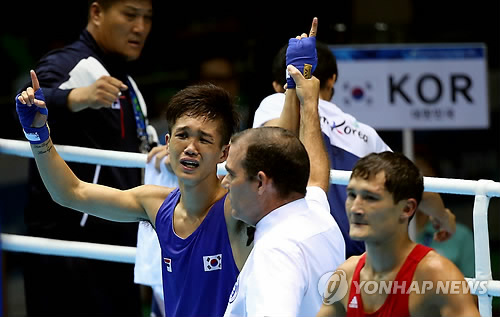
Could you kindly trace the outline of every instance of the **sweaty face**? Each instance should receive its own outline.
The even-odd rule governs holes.
[[[346,209],[350,224],[350,237],[355,240],[374,241],[384,241],[385,237],[389,235],[391,231],[399,227],[399,216],[403,203],[394,204],[392,194],[387,191],[385,187],[385,173],[381,172],[367,180],[360,178],[353,178],[348,182],[347,190]]]
[[[168,137],[170,161],[172,169],[176,175],[180,180],[192,182],[197,182],[207,177],[216,177],[217,164],[225,161],[225,154],[224,150],[227,146],[221,145],[221,137],[217,130],[219,126],[219,121],[209,120],[204,117],[191,117],[184,115],[178,119],[172,129],[172,135]]]
[[[130,61],[139,58],[147,37],[150,32],[152,24],[152,7],[151,0],[128,0],[124,1],[118,1],[105,11],[102,11],[98,19],[100,23],[96,40],[104,51],[111,54],[115,54],[123,56]]]
[[[231,144],[228,157],[226,163],[227,174],[224,178],[222,184],[225,188],[229,190],[229,196],[231,204],[233,217],[250,225],[255,225],[258,220],[258,197],[257,192],[258,186],[258,182],[255,178],[250,180],[241,162],[246,155],[246,144],[244,140],[241,140],[236,143]]]

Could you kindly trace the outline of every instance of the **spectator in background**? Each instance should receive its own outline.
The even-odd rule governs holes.
[[[51,51],[40,60],[35,68],[47,102],[51,107],[50,125],[54,143],[118,151],[137,152],[147,152],[156,137],[153,129],[148,126],[146,106],[137,85],[128,74],[129,62],[139,59],[152,25],[152,0],[96,0],[89,1],[87,25],[77,41],[61,49]],[[142,316],[139,287],[133,283],[133,269],[131,265],[103,261],[42,255],[26,255],[24,274],[27,314],[31,316]],[[34,160],[31,159],[29,175],[29,196],[25,210],[25,221],[28,235],[41,237],[129,246],[136,246],[137,224],[113,223],[65,208],[53,202],[39,175]],[[122,168],[76,163],[70,163],[71,168],[78,177],[87,182],[103,184],[121,189],[128,189],[142,184],[141,168]],[[21,89],[25,89],[31,82]]]
[[[416,242],[432,248],[438,253],[452,261],[460,270],[464,276],[470,278],[475,277],[474,244],[474,239],[472,231],[464,224],[457,222],[455,234],[449,239],[445,241],[437,241],[433,238],[437,231],[433,225],[433,219],[424,213],[419,209],[417,209],[416,216],[416,227],[417,231]],[[440,176],[435,167],[437,164],[433,164],[427,155],[416,155],[415,163],[422,172],[424,176],[435,177]]]
[[[237,58],[233,57],[230,53],[221,51],[213,51],[211,52],[205,52],[197,65],[193,68],[191,77],[194,84],[198,84],[211,83],[225,89],[234,99],[235,97],[236,108],[241,118],[239,130],[243,130],[248,127],[249,111],[248,102],[241,88],[241,78],[238,69]]]
[[[239,93],[239,81],[238,83],[234,62],[228,58],[222,56],[215,56],[203,59],[199,66],[199,82],[204,83],[209,82],[215,85],[223,88],[230,93],[233,97],[237,97]]]

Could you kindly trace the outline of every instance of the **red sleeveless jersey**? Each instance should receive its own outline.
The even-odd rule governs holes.
[[[432,248],[417,244],[408,256],[391,285],[392,290],[381,307],[376,311],[369,314],[364,312],[363,307],[363,302],[360,294],[356,294],[357,289],[354,282],[356,282],[359,289],[360,281],[360,270],[364,267],[366,259],[366,253],[362,255],[355,269],[352,280],[348,299],[347,316],[358,317],[367,316],[371,317],[386,316],[392,316],[397,317],[410,316],[408,304],[409,302],[409,294],[406,293],[412,282],[414,273],[418,264],[422,259]],[[369,289],[372,290],[371,286]]]

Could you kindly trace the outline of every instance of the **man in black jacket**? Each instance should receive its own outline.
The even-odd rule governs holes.
[[[35,69],[47,101],[51,106],[51,119],[49,124],[53,129],[53,143],[110,150],[133,152],[147,152],[156,135],[153,128],[148,126],[146,107],[141,94],[132,78],[127,73],[128,63],[139,58],[152,24],[152,0],[96,0],[89,2],[88,24],[78,40],[62,49],[51,51],[41,59]],[[139,289],[133,280],[133,265],[82,259],[40,255],[27,255],[25,263],[25,290],[28,316],[141,316],[141,310]],[[53,202],[42,182],[33,159],[30,160],[29,196],[25,210],[25,221],[28,235],[60,239],[121,245],[136,246],[137,224],[114,223],[67,209]],[[126,190],[142,183],[141,170],[136,168],[120,168],[87,164],[71,163],[71,168],[80,179]]]

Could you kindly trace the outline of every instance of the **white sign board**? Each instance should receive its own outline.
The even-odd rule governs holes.
[[[348,46],[330,46],[337,59],[339,76],[332,101],[346,112],[352,114],[360,121],[382,130],[419,129],[465,129],[488,128],[489,124],[488,89],[486,55],[486,47],[482,44],[420,45],[404,45]]]

